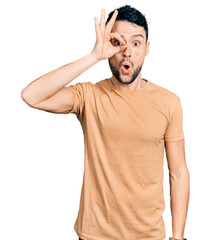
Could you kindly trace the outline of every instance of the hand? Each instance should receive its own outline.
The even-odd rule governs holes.
[[[124,50],[127,46],[127,45],[122,37],[117,33],[111,33],[111,31],[115,21],[118,14],[118,10],[115,10],[111,18],[107,24],[106,26],[105,23],[105,18],[106,12],[105,14],[105,9],[102,9],[101,14],[101,16],[100,25],[97,17],[94,17],[95,22],[96,40],[95,45],[91,53],[94,55],[97,60],[101,60],[106,59],[111,57],[115,54]],[[118,41],[123,44],[119,46],[114,46],[111,42],[111,40],[113,41],[118,40]]]

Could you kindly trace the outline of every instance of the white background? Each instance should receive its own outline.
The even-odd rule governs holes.
[[[78,213],[84,166],[84,150],[83,133],[79,122],[74,114],[55,114],[31,108],[21,98],[21,90],[32,81],[50,71],[84,56],[92,50],[95,40],[94,16],[100,18],[101,8],[105,8],[107,17],[109,12],[125,4],[129,4],[142,12],[146,17],[149,24],[150,53],[146,56],[141,76],[174,92],[180,97],[183,109],[183,126],[185,137],[186,157],[191,179],[191,188],[188,215],[184,236],[191,240],[208,239],[210,235],[210,185],[211,181],[210,172],[210,151],[211,117],[210,113],[211,93],[210,59],[211,51],[210,21],[211,23],[209,1],[173,1],[165,0],[103,1],[58,1],[48,0],[25,1],[3,1],[0,6],[1,41],[0,48],[1,63],[0,68],[1,91],[0,95],[1,113],[0,135],[1,139],[0,164],[0,240],[59,240],[79,240],[73,228]],[[95,82],[111,76],[108,61],[104,60],[94,66],[71,82],[71,84],[88,81]],[[166,208],[163,215],[166,227],[166,240],[171,234],[171,222],[169,184],[167,164],[165,157],[164,168],[164,195],[166,203]]]

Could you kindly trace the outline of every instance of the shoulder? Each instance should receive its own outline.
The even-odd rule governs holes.
[[[148,90],[147,94],[150,104],[164,114],[168,120],[170,119],[172,115],[175,110],[176,109],[180,108],[180,97],[174,92],[164,87],[157,84],[151,82],[150,87],[147,88]]]
[[[67,87],[75,89],[85,89],[89,87],[92,83],[90,82],[76,82],[75,84],[71,84],[68,86]]]
[[[156,99],[162,100],[168,103],[172,103],[174,104],[180,100],[180,97],[174,92],[164,87],[159,85],[152,82],[151,82],[150,86],[152,86],[148,89],[152,92],[151,93],[154,97]]]
[[[105,81],[107,80],[105,79],[103,80],[101,80],[95,83],[94,83],[90,81],[82,82],[78,82],[74,84],[69,85],[68,88],[70,88],[74,91],[81,95],[83,95],[87,97],[92,96],[92,97],[97,95],[101,95],[102,93],[107,91],[107,87],[108,87]]]
[[[109,91],[109,85],[107,79],[102,79],[104,80],[99,80],[98,82],[94,83],[89,82],[89,86],[91,90],[92,90],[94,94],[96,93],[97,95],[97,93],[101,94],[105,92]]]

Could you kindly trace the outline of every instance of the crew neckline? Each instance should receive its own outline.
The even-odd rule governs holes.
[[[123,92],[126,93],[136,93],[142,91],[146,88],[147,88],[148,84],[149,86],[151,82],[148,80],[144,78],[141,78],[146,81],[147,81],[145,85],[139,89],[135,90],[131,90],[121,89],[113,85],[111,81],[111,78],[108,78],[106,79],[111,88],[117,91]]]

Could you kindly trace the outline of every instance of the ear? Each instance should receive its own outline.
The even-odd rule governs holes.
[[[146,55],[144,56],[147,56],[149,52],[149,49],[150,43],[151,42],[147,41],[146,46]]]

